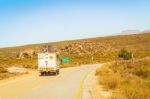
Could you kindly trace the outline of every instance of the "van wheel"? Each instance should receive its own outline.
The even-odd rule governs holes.
[[[57,75],[57,71],[55,71],[54,73],[55,77]]]
[[[59,72],[61,71],[57,70],[57,74],[61,73]]]
[[[41,72],[41,76],[45,75],[44,74],[44,72]]]
[[[50,72],[48,70],[48,75],[50,75]]]

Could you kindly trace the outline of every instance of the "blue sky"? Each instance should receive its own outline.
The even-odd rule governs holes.
[[[77,39],[91,37],[103,36],[115,34],[120,32],[124,30],[132,30],[137,29],[142,30],[146,30],[150,29],[150,0],[0,0],[0,47],[16,46],[20,45],[38,43],[58,41],[73,39]]]

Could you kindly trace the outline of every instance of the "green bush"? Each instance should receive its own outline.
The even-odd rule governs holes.
[[[127,51],[128,50],[122,49],[121,49],[118,55],[120,59],[121,58],[124,58],[122,59],[127,60],[132,59],[133,54],[132,53]]]

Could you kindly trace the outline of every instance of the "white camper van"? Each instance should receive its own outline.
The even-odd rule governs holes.
[[[41,75],[46,75],[51,73],[52,72],[56,74],[54,75],[58,75],[59,73],[59,65],[60,63],[57,53],[53,52],[54,53],[45,52],[47,53],[39,53],[38,56],[38,70],[40,71]]]

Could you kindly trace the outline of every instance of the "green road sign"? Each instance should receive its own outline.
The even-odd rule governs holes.
[[[63,58],[60,60],[64,63],[73,61],[72,60],[72,59],[67,57]]]

